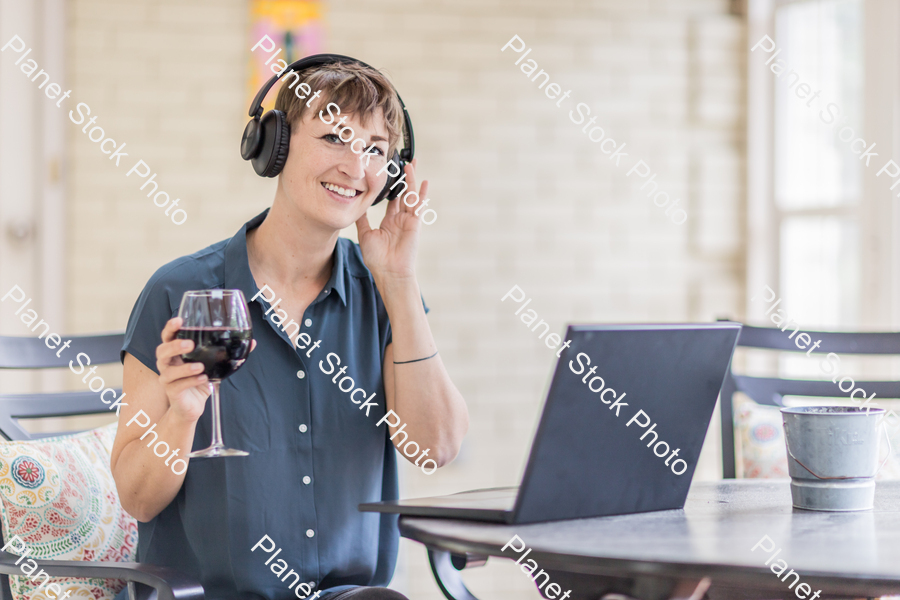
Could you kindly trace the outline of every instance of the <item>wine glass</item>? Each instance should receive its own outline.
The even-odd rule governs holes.
[[[250,352],[252,336],[252,330],[247,303],[241,290],[213,289],[184,292],[178,315],[183,321],[176,338],[193,340],[195,347],[190,353],[181,354],[184,362],[199,362],[204,365],[212,400],[212,442],[208,448],[192,452],[188,456],[192,458],[227,456],[248,456],[246,451],[227,448],[222,441],[219,388],[221,380],[231,375],[243,364]]]

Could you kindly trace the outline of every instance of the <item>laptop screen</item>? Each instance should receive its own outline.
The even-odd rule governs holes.
[[[739,323],[709,324],[621,325],[569,326],[566,339],[573,342],[558,360],[519,492],[513,520],[518,523],[641,512],[683,507],[712,414],[741,328]]]

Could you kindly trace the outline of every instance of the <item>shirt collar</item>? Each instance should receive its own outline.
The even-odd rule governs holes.
[[[223,280],[225,289],[239,289],[243,291],[248,301],[260,291],[250,271],[246,238],[247,232],[259,226],[265,219],[269,211],[268,207],[263,212],[246,222],[226,245],[224,255],[224,275]],[[347,306],[347,293],[346,289],[347,279],[345,272],[348,267],[345,244],[342,239],[338,237],[333,256],[333,268],[331,276],[323,291],[315,302],[324,299],[330,290],[336,291],[343,304]]]
[[[325,285],[325,290],[335,290],[338,294],[345,307],[347,305],[346,294],[346,289],[347,277],[346,272],[348,268],[348,264],[346,254],[347,249],[346,244],[340,237],[336,241],[333,259],[334,267],[329,282]]]

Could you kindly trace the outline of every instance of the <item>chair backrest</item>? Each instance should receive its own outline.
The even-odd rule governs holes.
[[[12,337],[0,336],[0,369],[42,369],[68,367],[70,362],[80,351],[88,355],[92,366],[119,362],[124,339],[123,331],[100,335],[71,337],[71,346],[60,356],[46,345],[45,340],[34,337]],[[71,392],[36,394],[0,394],[0,434],[8,440],[28,440],[59,435],[55,433],[30,434],[19,425],[18,419],[27,418],[61,417],[109,413],[109,406],[101,401],[99,393],[86,390]],[[122,390],[115,388],[117,397]]]
[[[850,392],[843,392],[830,380],[806,380],[748,376],[733,374],[733,364],[728,370],[720,395],[720,405],[722,440],[723,474],[725,478],[734,478],[736,474],[733,398],[735,392],[742,392],[759,405],[784,406],[782,397],[791,395],[818,397],[834,397],[845,396]],[[900,355],[900,332],[835,332],[805,331],[814,341],[821,341],[821,345],[812,353],[820,356],[831,352],[841,355]],[[767,328],[743,325],[737,344],[738,347],[755,348],[790,352],[807,353],[808,349],[798,347],[790,329]],[[855,381],[855,387],[864,389],[870,398],[873,393],[880,398],[900,398],[900,381]]]
[[[124,341],[124,332],[90,336],[71,336],[71,346],[64,352],[58,352],[47,346],[45,340],[34,337],[14,337],[0,336],[0,370],[25,370],[69,367],[69,361],[80,352],[89,355],[91,366],[118,362]],[[31,434],[17,422],[21,418],[64,417],[96,414],[109,412],[109,406],[102,402],[99,393],[88,390],[72,392],[35,394],[0,394],[0,435],[11,441],[30,440],[60,435],[56,433]],[[1,575],[0,580],[0,600],[12,599],[8,575]],[[121,389],[115,389],[116,397],[120,395]]]

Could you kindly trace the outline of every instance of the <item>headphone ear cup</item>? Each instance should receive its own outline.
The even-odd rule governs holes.
[[[404,175],[404,168],[407,163],[401,160],[398,152],[394,151],[390,161],[399,166],[399,175],[393,176],[387,171],[388,176],[385,185],[377,198],[373,204],[373,206],[386,198],[390,201],[394,199],[406,188],[406,184],[391,189]]]
[[[264,177],[276,177],[284,167],[289,150],[290,128],[284,113],[278,110],[271,110],[264,115],[260,121],[259,127],[261,140],[259,153],[251,162],[257,174]]]
[[[261,138],[260,133],[260,124],[258,118],[253,118],[247,125],[242,136],[241,147],[241,155],[244,160],[250,160],[259,154]]]
[[[276,114],[276,127],[279,132],[278,138],[275,145],[276,150],[271,167],[266,174],[267,177],[276,177],[283,169],[289,152],[290,132],[290,126],[286,119],[286,115],[280,111],[271,111]]]

